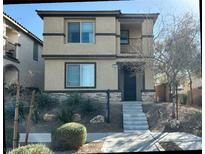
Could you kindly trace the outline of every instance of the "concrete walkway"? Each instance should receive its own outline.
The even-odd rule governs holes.
[[[147,131],[148,129],[148,124],[147,119],[145,114],[142,110],[142,102],[140,101],[124,101],[123,104],[123,126],[124,132],[128,132],[143,131]]]
[[[164,150],[159,143],[160,142],[173,142],[178,145],[181,149],[186,150],[201,150],[202,148],[202,138],[191,134],[180,132],[167,133],[151,132],[149,130],[145,131],[137,131],[130,133],[88,133],[87,138],[87,142],[97,142],[102,141],[104,142],[103,146],[101,150],[105,153],[118,152],[129,152],[148,151],[164,151]],[[41,143],[45,144],[51,142],[51,134],[49,133],[30,133],[29,135],[28,142],[31,143]],[[19,141],[20,143],[24,143],[25,139],[25,133],[20,133],[20,137]]]
[[[124,152],[153,151],[164,151],[164,150],[159,143],[160,142],[173,142],[177,144],[181,149],[186,150],[201,150],[202,148],[202,139],[199,137],[186,133],[181,132],[167,133],[156,133],[148,131],[143,132],[123,133],[116,133],[107,137],[104,139],[104,143],[102,148],[102,152],[106,153],[115,152]]]

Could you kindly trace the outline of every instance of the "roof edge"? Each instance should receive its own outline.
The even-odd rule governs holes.
[[[87,11],[82,11],[60,10],[36,10],[37,14],[43,19],[43,17],[48,16],[115,16],[121,18],[147,18],[153,18],[155,22],[157,18],[159,14],[160,13],[121,13],[121,10],[105,10]]]
[[[119,10],[109,10],[105,11],[107,10],[90,11],[76,11],[60,10],[36,10],[37,14],[43,19],[44,16],[68,16],[66,15],[73,16],[116,16],[121,14],[121,11]]]

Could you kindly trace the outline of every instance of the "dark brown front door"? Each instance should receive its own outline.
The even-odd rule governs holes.
[[[131,100],[129,101],[133,100],[136,100],[136,75],[133,73],[125,70],[124,73],[124,100]]]

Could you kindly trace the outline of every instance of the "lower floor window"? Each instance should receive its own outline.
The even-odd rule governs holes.
[[[95,87],[95,64],[76,64],[68,63],[70,64],[66,64],[66,87]]]

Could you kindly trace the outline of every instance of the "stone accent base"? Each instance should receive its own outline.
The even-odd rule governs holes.
[[[97,100],[102,103],[106,103],[107,101],[107,93],[105,92],[87,92],[89,93],[84,92],[80,94],[84,95],[83,96],[92,98],[93,99]],[[63,101],[67,99],[71,93],[67,92],[68,93],[48,93],[50,96],[55,98],[59,100],[59,101]],[[121,100],[121,92],[110,92],[110,103],[114,103],[122,101]]]
[[[154,102],[155,100],[155,92],[154,91],[152,92],[142,92],[142,101],[147,102]]]

